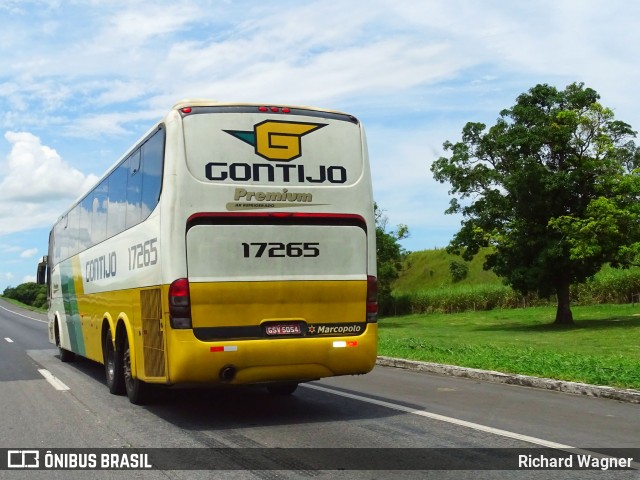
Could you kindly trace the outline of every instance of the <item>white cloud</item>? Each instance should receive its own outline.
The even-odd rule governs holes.
[[[38,202],[72,198],[77,196],[97,181],[97,177],[90,175],[86,176],[81,172],[63,161],[55,150],[41,143],[39,138],[29,132],[7,132],[4,137],[11,145],[11,151],[8,156],[0,184],[0,201]]]
[[[28,249],[21,252],[20,257],[23,258],[31,258],[38,253],[38,249],[36,248],[31,248],[33,249]]]
[[[9,272],[4,272],[6,273],[0,273],[0,279],[4,280],[8,282],[12,281],[15,277],[14,274],[13,274]]]
[[[141,9],[139,5],[134,5],[127,8],[120,8],[114,15],[109,17],[106,30],[102,33],[105,40],[121,42],[129,47],[133,44],[138,44],[181,30],[187,25],[200,19],[201,10],[192,4],[184,4],[164,5],[160,8],[149,9],[147,3],[143,3]]]
[[[144,121],[150,126],[161,118],[170,107],[168,106],[162,111],[146,109],[136,111],[120,112],[114,112],[89,115],[75,119],[69,122],[66,128],[66,133],[71,136],[87,138],[105,136],[121,136],[130,133],[128,128],[124,126],[135,122]],[[139,137],[145,132],[141,131]]]
[[[4,244],[0,244],[0,251],[4,253],[12,253],[19,252],[23,250],[22,247],[17,246],[13,245]]]
[[[11,145],[11,150],[2,166],[3,173],[0,177],[0,231],[5,234],[44,225],[51,224],[68,204],[97,181],[97,177],[93,175],[85,175],[62,160],[55,150],[41,143],[39,138],[29,132],[7,132],[4,137]]]

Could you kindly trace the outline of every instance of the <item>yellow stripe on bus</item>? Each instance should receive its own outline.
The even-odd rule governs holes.
[[[348,281],[279,281],[190,283],[193,327],[258,325],[265,319],[294,318],[314,323],[364,322],[366,317],[366,298],[367,284],[366,280]]]

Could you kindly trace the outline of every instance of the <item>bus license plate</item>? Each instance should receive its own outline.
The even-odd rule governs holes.
[[[301,334],[301,329],[299,324],[275,324],[271,325],[266,325],[266,334],[270,336],[277,335],[294,335]]]

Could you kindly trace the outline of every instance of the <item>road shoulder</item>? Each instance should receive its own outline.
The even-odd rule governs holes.
[[[406,369],[413,371],[467,378],[484,381],[522,386],[563,392],[580,395],[611,399],[631,403],[640,404],[640,391],[631,389],[622,389],[606,386],[600,386],[574,382],[515,374],[461,367],[435,363],[401,359],[382,356],[378,356],[377,365]]]

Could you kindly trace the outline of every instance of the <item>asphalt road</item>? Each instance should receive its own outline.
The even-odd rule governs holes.
[[[105,385],[103,367],[86,359],[62,364],[55,349],[47,340],[46,316],[22,310],[0,299],[0,448],[9,449],[101,449],[176,448],[191,449],[216,448],[228,470],[220,466],[211,470],[95,471],[34,471],[0,470],[0,478],[101,478],[187,479],[208,478],[370,478],[475,478],[517,478],[530,479],[562,478],[640,478],[639,470],[532,470],[513,466],[513,449],[529,449],[532,456],[578,448],[586,455],[604,448],[634,449],[634,468],[640,468],[640,406],[610,400],[378,367],[366,376],[331,378],[301,386],[292,397],[277,397],[257,388],[227,389],[164,389],[157,392],[157,400],[145,407],[131,405],[126,397],[110,395]],[[469,470],[418,470],[406,468],[424,468],[424,464],[466,466]],[[165,456],[169,466],[175,450]],[[185,468],[185,457],[177,464]],[[43,375],[56,378],[49,382]],[[489,464],[494,470],[482,469]]]

